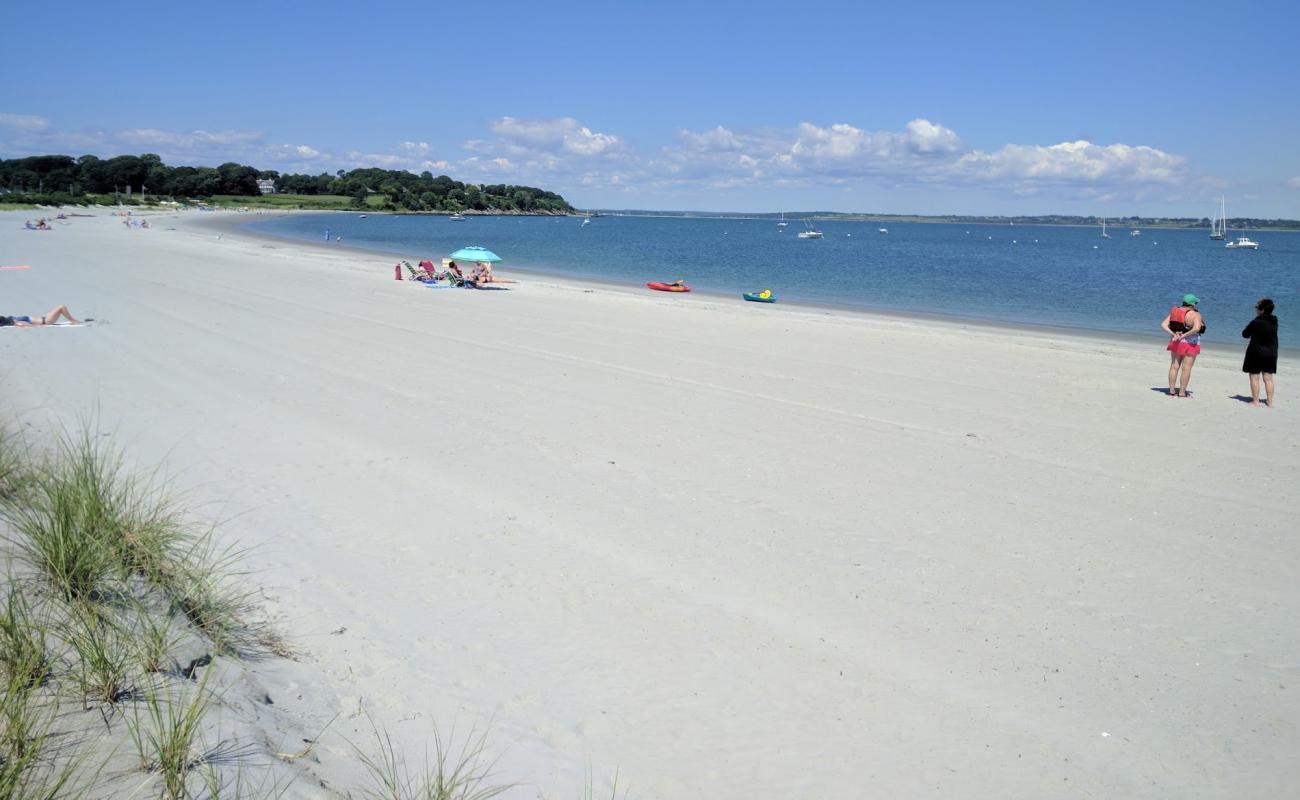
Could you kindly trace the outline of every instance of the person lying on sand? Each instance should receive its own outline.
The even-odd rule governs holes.
[[[66,305],[59,305],[44,315],[34,318],[25,315],[5,316],[0,316],[0,327],[32,327],[56,324],[61,318],[72,324],[80,324],[82,323],[71,315]]]

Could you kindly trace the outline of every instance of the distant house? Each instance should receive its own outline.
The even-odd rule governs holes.
[[[274,181],[269,179],[262,179],[257,181],[258,187],[261,194],[272,194],[276,193]]]

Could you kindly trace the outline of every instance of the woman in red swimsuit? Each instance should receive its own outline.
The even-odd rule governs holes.
[[[1181,306],[1174,307],[1162,322],[1161,327],[1171,338],[1167,346],[1171,358],[1168,376],[1168,396],[1191,397],[1187,388],[1196,357],[1200,354],[1199,336],[1205,329],[1201,314],[1197,309],[1199,299],[1193,294],[1183,295]],[[1174,389],[1177,381],[1178,389]]]

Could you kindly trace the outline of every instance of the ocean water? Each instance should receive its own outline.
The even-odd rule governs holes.
[[[253,221],[247,227],[264,234],[323,243],[327,229],[347,245],[436,260],[465,245],[483,245],[503,257],[502,267],[641,285],[648,281],[683,279],[696,290],[733,294],[769,288],[784,300],[1113,332],[1148,334],[1160,339],[1159,322],[1186,291],[1198,294],[1208,326],[1207,341],[1236,345],[1259,297],[1269,296],[1277,303],[1283,347],[1300,348],[1300,233],[1250,232],[1260,250],[1228,250],[1202,230],[1146,229],[1134,238],[1127,229],[1111,228],[1112,239],[1102,239],[1098,228],[1089,227],[891,223],[883,236],[876,222],[819,221],[825,239],[798,240],[799,221],[781,229],[770,220],[604,216],[582,225],[579,218],[521,217],[474,217],[461,222],[433,215],[290,214]]]

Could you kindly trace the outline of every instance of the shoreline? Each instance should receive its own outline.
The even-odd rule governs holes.
[[[788,310],[813,315],[837,315],[952,327],[958,330],[981,330],[1018,333],[1038,337],[1052,337],[1108,344],[1142,345],[1163,349],[1166,339],[1155,323],[1151,335],[1100,328],[1085,328],[1067,325],[1056,326],[950,314],[932,313],[826,302],[784,300],[763,310],[767,313],[784,313]],[[265,218],[272,215],[335,213],[349,214],[343,211],[294,210],[265,212],[217,212],[223,216],[198,218],[199,225],[219,232],[283,246],[292,245],[314,252],[339,254],[350,253],[378,258],[397,258],[416,262],[430,256],[349,245],[329,245],[298,238],[279,236],[249,229],[249,214]],[[585,276],[575,277],[551,270],[512,266],[497,271],[505,277],[514,273],[536,277],[578,290],[591,287],[623,291],[631,295],[647,297],[642,284]],[[739,294],[694,290],[687,294],[674,296],[677,302],[700,300],[753,306],[739,298]],[[1300,347],[1282,347],[1279,356],[1293,360],[1300,359]],[[1221,352],[1226,349],[1220,342],[1210,345]]]

